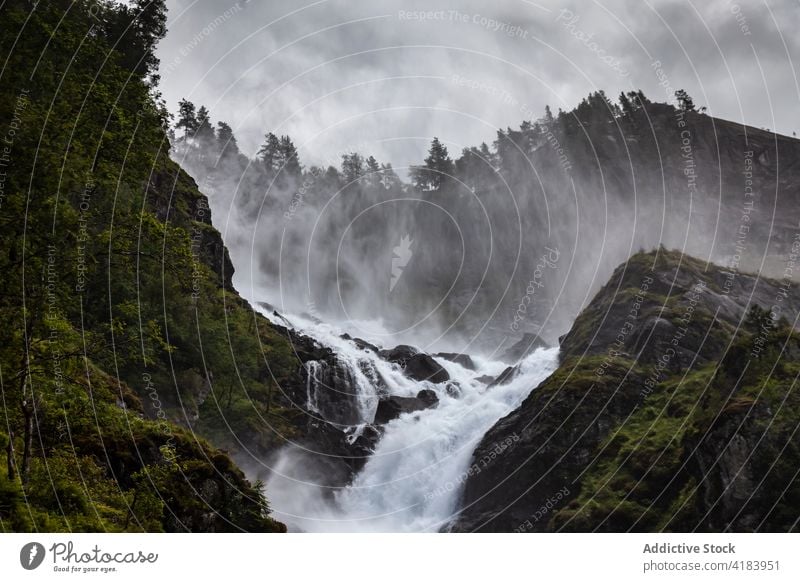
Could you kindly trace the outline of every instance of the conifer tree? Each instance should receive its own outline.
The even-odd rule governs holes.
[[[625,94],[624,92],[620,92],[619,101],[622,112],[626,117],[632,116],[635,110],[629,98]]]
[[[198,122],[196,114],[196,109],[194,104],[186,99],[179,100],[178,120],[176,124],[176,129],[184,129],[184,140],[188,137],[192,136],[196,133],[198,126]]]
[[[375,156],[370,155],[366,160],[365,176],[367,181],[370,185],[374,185],[378,184],[381,178],[380,171],[381,173],[381,166],[374,157]]]
[[[342,175],[346,183],[356,182],[360,180],[364,174],[364,158],[356,152],[342,155],[342,163],[341,167],[342,171]]]
[[[282,164],[281,144],[278,136],[271,132],[265,134],[265,141],[257,153],[257,157],[266,173],[270,179],[274,178],[277,174]]]
[[[203,145],[207,145],[213,143],[215,136],[214,129],[212,125],[209,112],[205,106],[201,106],[197,111],[195,136],[198,141],[202,142]]]
[[[675,91],[675,97],[678,103],[680,109],[686,112],[695,111],[695,106],[692,99],[685,90],[681,89]]]
[[[216,137],[219,150],[222,157],[235,156],[239,154],[239,148],[231,127],[226,122],[218,122],[217,125]]]
[[[279,151],[280,161],[280,170],[285,176],[297,179],[301,176],[302,170],[296,148],[288,135],[283,135],[280,139]]]
[[[439,190],[445,182],[454,172],[454,163],[450,158],[446,147],[440,142],[439,138],[435,136],[428,151],[428,157],[425,158],[425,166],[414,166],[411,172],[414,185],[418,188],[424,190]]]

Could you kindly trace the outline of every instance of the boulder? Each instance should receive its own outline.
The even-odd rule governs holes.
[[[402,365],[413,356],[419,353],[419,350],[412,346],[408,345],[399,345],[393,348],[381,350],[378,352],[381,357],[386,360],[393,363],[397,363]]]
[[[379,402],[376,413],[374,424],[385,424],[405,413],[414,412],[438,406],[438,398],[432,390],[421,390],[416,397],[411,397],[391,396]]]
[[[419,381],[428,381],[432,383],[439,383],[449,381],[450,377],[448,372],[430,356],[427,354],[420,353],[413,356],[408,360],[404,369],[405,375],[412,379]]]
[[[425,389],[418,392],[416,398],[420,400],[428,405],[428,407],[435,407],[438,403],[438,396],[433,390],[429,389]]]
[[[429,355],[418,351],[416,348],[406,345],[401,345],[389,350],[381,350],[378,354],[389,362],[395,363],[401,366],[406,376],[417,381],[428,381],[432,383],[440,383],[450,380],[449,373]]]

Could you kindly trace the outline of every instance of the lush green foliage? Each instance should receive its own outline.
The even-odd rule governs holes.
[[[725,354],[721,360],[656,369],[656,364],[619,358],[602,379],[636,404],[629,415],[613,427],[595,449],[590,466],[582,473],[579,494],[555,514],[551,529],[573,531],[684,531],[696,528],[709,529],[788,531],[795,524],[800,488],[795,460],[800,452],[795,434],[800,422],[800,397],[795,384],[800,369],[800,335],[784,320],[773,320],[768,312],[754,303],[738,330],[698,302],[682,342],[699,347],[700,358],[705,350]],[[626,267],[630,274],[616,291],[616,277],[606,286],[612,290],[607,301],[597,300],[578,317],[569,339],[579,346],[588,345],[611,301],[628,306],[638,280],[652,268],[661,273],[680,273],[688,280],[708,282],[707,293],[721,292],[701,260],[662,250],[658,253],[641,253],[631,258]],[[561,385],[557,378],[564,377],[570,389],[585,390],[597,381],[595,373],[604,356],[568,359],[548,382],[550,389]],[[639,318],[658,317],[676,323],[685,313],[685,292],[668,297],[651,295]],[[739,496],[727,514],[726,500]],[[646,389],[645,379],[657,379],[652,388]],[[604,298],[605,287],[597,296]]]
[[[278,530],[282,526],[269,519],[261,484],[251,485],[229,458],[197,434],[209,436],[217,446],[237,444],[231,434],[249,430],[259,451],[268,449],[278,432],[290,429],[279,407],[269,405],[274,386],[294,370],[290,346],[230,288],[231,266],[218,232],[212,228],[207,203],[192,180],[168,158],[167,115],[156,90],[154,45],[164,33],[164,2],[135,2],[129,6],[97,0],[32,3],[16,0],[0,5],[0,52],[7,61],[0,77],[0,131],[4,141],[1,218],[4,253],[0,254],[0,313],[5,323],[0,331],[0,371],[3,397],[0,436],[5,462],[0,477],[0,529],[7,531],[197,531]]]

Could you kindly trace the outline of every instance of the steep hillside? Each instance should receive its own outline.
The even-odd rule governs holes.
[[[0,438],[4,468],[0,475],[0,531],[280,531],[284,527],[270,518],[261,483],[249,483],[225,451],[266,451],[293,431],[286,409],[270,403],[277,385],[296,371],[290,343],[250,309],[231,286],[232,267],[219,233],[213,228],[208,203],[192,179],[168,158],[167,116],[156,91],[154,45],[166,30],[163,2],[131,2],[130,7],[104,1],[35,3],[13,0],[0,5],[0,53],[5,64],[0,72],[0,133],[3,139],[0,208],[2,239],[0,295],[0,376],[3,392]]]
[[[472,460],[480,469],[467,481],[456,531],[786,531],[797,526],[800,485],[796,464],[800,405],[796,381],[800,366],[800,334],[793,330],[800,312],[800,293],[792,281],[800,251],[798,234],[792,252],[784,258],[785,278],[773,280],[738,274],[728,295],[726,271],[676,252],[659,251],[635,256],[617,269],[561,341],[562,361],[559,369],[530,395],[520,408],[498,422],[484,437]],[[518,439],[499,454],[493,454],[497,444],[512,435]]]

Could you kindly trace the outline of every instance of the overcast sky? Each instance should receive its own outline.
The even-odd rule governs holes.
[[[427,0],[238,0],[169,0],[169,33],[159,48],[163,93],[172,112],[181,97],[209,107],[213,120],[231,123],[245,153],[254,154],[266,131],[292,135],[304,164],[333,162],[344,151],[356,150],[400,167],[420,161],[431,138],[438,135],[455,155],[464,147],[494,140],[496,129],[541,116],[545,105],[570,110],[589,92],[603,88],[609,96],[640,87],[653,100],[667,101],[667,93],[683,87],[715,116],[791,134],[800,130],[800,0],[733,1],[725,0],[587,0],[562,2],[545,0]]]

